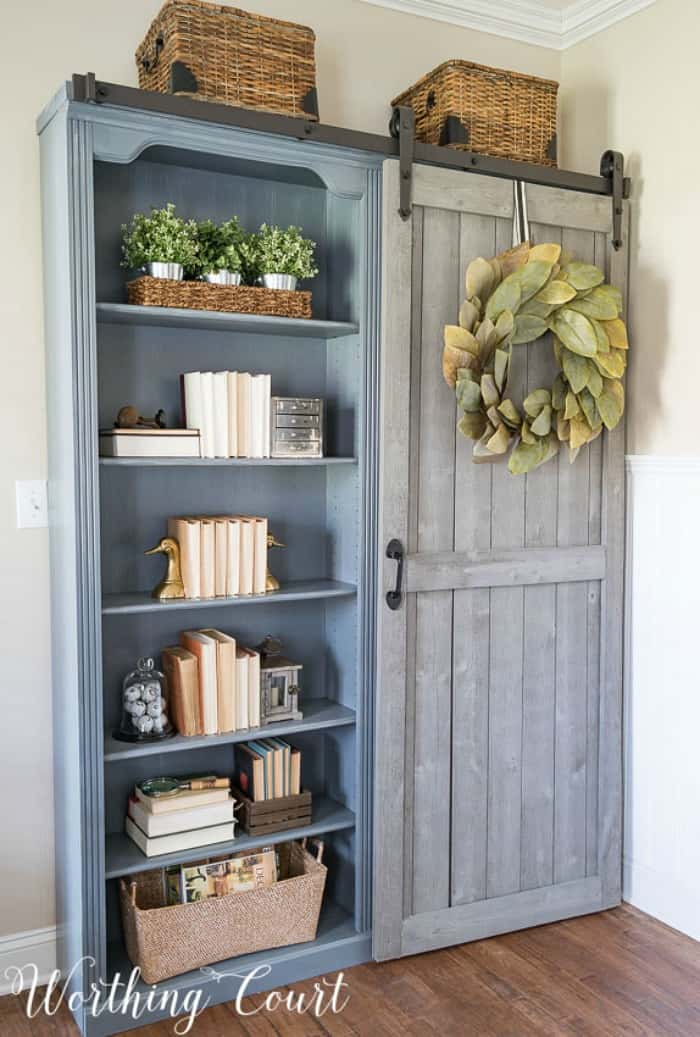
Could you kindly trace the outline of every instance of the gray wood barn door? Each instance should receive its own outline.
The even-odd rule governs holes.
[[[396,563],[385,559],[379,613],[375,826],[374,956],[396,957],[605,908],[619,902],[621,878],[621,740],[624,495],[624,430],[602,436],[569,465],[568,450],[527,477],[511,477],[504,463],[473,465],[470,444],[456,430],[456,400],[441,376],[442,325],[457,322],[467,263],[479,254],[487,258],[511,245],[513,189],[511,182],[434,168],[416,167],[413,216],[405,222],[398,217],[398,163],[390,159],[384,168],[381,556],[394,536],[405,546],[404,599],[398,611],[390,611],[383,598],[396,579]],[[559,242],[579,259],[605,266],[610,280],[626,291],[627,252],[610,249],[611,200],[544,187],[527,187],[532,239]],[[546,338],[516,350],[512,377],[519,399],[534,387],[551,385],[554,374],[551,345]]]

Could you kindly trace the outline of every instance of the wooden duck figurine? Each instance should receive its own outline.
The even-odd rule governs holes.
[[[273,592],[280,589],[280,584],[276,577],[273,575],[268,567],[266,575],[266,592]],[[286,547],[286,545],[278,541],[273,534],[268,533],[267,538],[267,545],[268,549],[273,547],[282,548]]]
[[[167,559],[167,569],[164,579],[152,590],[152,597],[161,601],[177,599],[181,599],[185,597],[184,587],[181,570],[179,542],[175,539],[170,537],[163,537],[154,548],[144,551],[145,555],[153,555],[159,553],[165,554]]]

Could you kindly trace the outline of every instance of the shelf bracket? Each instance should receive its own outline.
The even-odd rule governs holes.
[[[600,164],[600,175],[609,180],[611,187],[613,221],[612,244],[615,251],[619,251],[623,245],[622,231],[623,199],[629,198],[630,188],[630,179],[624,176],[624,155],[620,152],[608,150],[602,156]]]
[[[415,112],[409,107],[401,106],[394,109],[389,127],[391,135],[399,140],[399,159],[400,197],[399,214],[404,221],[410,218],[412,211],[412,180],[415,138]]]

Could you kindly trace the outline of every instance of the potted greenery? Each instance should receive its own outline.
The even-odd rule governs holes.
[[[314,261],[316,242],[303,237],[299,228],[291,225],[285,231],[278,227],[262,224],[249,247],[253,254],[253,263],[266,288],[294,290],[298,280],[312,278],[319,272]]]
[[[122,267],[137,269],[145,268],[151,277],[179,280],[183,278],[185,268],[189,270],[195,267],[197,260],[198,246],[196,238],[196,224],[192,221],[187,221],[176,215],[174,203],[168,203],[163,209],[152,208],[150,215],[135,213],[129,226],[123,224]]]
[[[210,220],[200,222],[197,226],[198,255],[197,266],[200,275],[207,281],[214,284],[239,285],[241,281],[242,257],[238,249],[245,236],[237,218],[235,216],[217,226]]]

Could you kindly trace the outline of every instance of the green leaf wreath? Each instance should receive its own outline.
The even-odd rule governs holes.
[[[624,392],[621,382],[626,366],[627,334],[622,315],[621,291],[605,283],[604,274],[596,266],[579,262],[563,254],[560,245],[525,243],[490,260],[476,258],[466,272],[466,298],[459,312],[459,325],[447,325],[444,330],[443,376],[454,390],[463,415],[457,426],[466,437],[475,440],[473,462],[501,460],[510,451],[508,467],[512,474],[526,474],[556,456],[560,443],[568,442],[570,462],[574,461],[582,446],[594,440],[605,427],[613,430],[624,412]],[[509,396],[509,377],[514,346],[535,341],[551,330],[554,354],[559,371],[551,388],[539,388],[528,394],[520,408]]]

